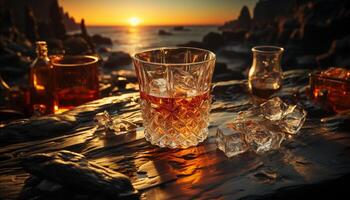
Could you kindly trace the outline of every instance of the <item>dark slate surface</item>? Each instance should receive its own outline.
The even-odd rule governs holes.
[[[108,97],[76,108],[63,114],[36,119],[24,120],[6,125],[1,125],[0,134],[0,199],[13,199],[18,197],[23,189],[24,183],[29,176],[22,168],[20,164],[22,159],[36,153],[46,153],[64,149],[83,154],[90,161],[129,176],[133,185],[141,193],[141,199],[255,199],[272,198],[279,199],[295,195],[301,192],[316,191],[322,193],[318,188],[326,188],[339,187],[333,182],[347,181],[350,173],[350,136],[349,132],[350,112],[335,116],[325,112],[307,99],[306,92],[308,81],[308,71],[300,70],[286,72],[284,86],[278,95],[288,102],[301,104],[309,113],[305,124],[298,135],[288,139],[283,144],[280,150],[261,155],[250,152],[228,159],[216,147],[214,135],[218,126],[233,117],[236,112],[251,107],[250,98],[246,91],[245,81],[230,81],[216,83],[212,94],[216,97],[212,109],[210,131],[210,137],[199,146],[181,150],[161,149],[151,145],[143,137],[142,120],[138,103],[138,96],[136,92],[113,97]],[[138,128],[132,127],[127,134],[119,135],[104,134],[103,130],[95,126],[92,119],[95,114],[104,110],[109,111],[114,117],[118,116],[136,124]]]

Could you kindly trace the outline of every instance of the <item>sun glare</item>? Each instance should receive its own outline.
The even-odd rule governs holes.
[[[131,19],[130,17],[128,21],[131,26],[138,26],[140,24],[141,20],[137,17],[131,17]]]

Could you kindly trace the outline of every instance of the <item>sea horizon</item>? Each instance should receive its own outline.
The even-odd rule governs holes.
[[[177,24],[171,25],[167,24],[163,25],[159,24],[160,25],[146,25],[142,24],[135,26],[131,26],[127,24],[123,25],[88,25],[87,23],[86,27],[90,27],[94,28],[99,27],[125,27],[134,28],[151,27],[176,27],[180,26],[185,27],[201,27],[216,26],[218,27],[224,24],[189,24],[185,25],[181,24],[175,25]]]
[[[172,25],[160,26],[162,25],[152,26],[94,26],[88,25],[87,30],[90,35],[98,34],[111,39],[114,44],[110,46],[106,45],[112,51],[123,51],[127,53],[131,54],[137,51],[150,48],[162,47],[167,46],[176,46],[180,44],[185,44],[191,41],[202,41],[204,36],[210,32],[218,32],[218,26],[214,25],[180,25],[184,27],[184,30],[173,30],[176,25]],[[159,34],[159,30],[163,30],[171,34],[165,35]],[[80,29],[75,31],[71,31],[70,33],[79,33]]]

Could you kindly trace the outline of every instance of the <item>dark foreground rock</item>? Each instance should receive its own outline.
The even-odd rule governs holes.
[[[0,143],[8,143],[22,141],[26,141],[34,139],[39,139],[56,136],[61,134],[70,130],[78,124],[78,122],[74,116],[62,115],[57,115],[55,116],[46,116],[33,118],[30,120],[24,119],[13,121],[5,125],[0,128]]]
[[[123,66],[131,64],[131,56],[127,53],[121,51],[117,51],[115,52],[111,52],[107,60],[104,65],[104,67],[108,68],[120,66]]]
[[[64,190],[71,190],[81,194],[80,195],[88,194],[97,197],[100,199],[134,199],[138,197],[138,192],[133,187],[128,177],[122,174],[89,161],[81,154],[63,150],[58,152],[43,154],[36,154],[26,158],[22,162],[24,169],[28,172],[41,180],[34,188],[32,184],[30,188],[41,190],[46,190],[47,194],[45,196],[49,197],[50,193],[56,195],[64,193]],[[29,194],[33,194],[28,187],[22,195],[21,199],[27,199]],[[67,198],[71,198],[76,196],[67,196]]]
[[[202,41],[205,47],[211,50],[215,50],[222,46],[223,46],[224,42],[225,43],[222,35],[218,33],[212,32],[211,32],[204,36]]]
[[[317,57],[317,59],[318,65],[324,68],[332,65],[337,66],[339,66],[350,67],[350,56],[349,58],[350,52],[350,34],[342,39],[333,41],[329,50],[325,53]]]

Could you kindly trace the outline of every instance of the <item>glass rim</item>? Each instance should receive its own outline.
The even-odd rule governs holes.
[[[268,45],[264,45],[262,46],[254,46],[251,50],[254,54],[255,52],[257,53],[272,54],[276,53],[280,53],[284,52],[284,48],[283,47]]]
[[[157,65],[170,66],[180,66],[187,65],[185,66],[191,65],[195,65],[202,64],[207,62],[214,61],[216,60],[216,56],[212,51],[200,48],[192,47],[181,47],[171,46],[169,47],[161,47],[145,49],[141,51],[135,52],[131,55],[132,59],[142,63],[149,64]],[[166,63],[156,62],[146,61],[136,57],[137,54],[153,51],[159,50],[163,50],[161,49],[182,49],[197,50],[205,52],[207,52],[213,57],[207,60],[189,63]]]
[[[84,66],[89,65],[97,63],[99,59],[98,58],[97,56],[87,55],[63,55],[61,59],[57,58],[52,60],[52,65],[60,67],[67,67]],[[81,58],[88,58],[93,60],[87,62],[81,63],[77,63],[63,64],[54,62],[57,60],[61,60],[65,58],[72,58],[76,59]]]

